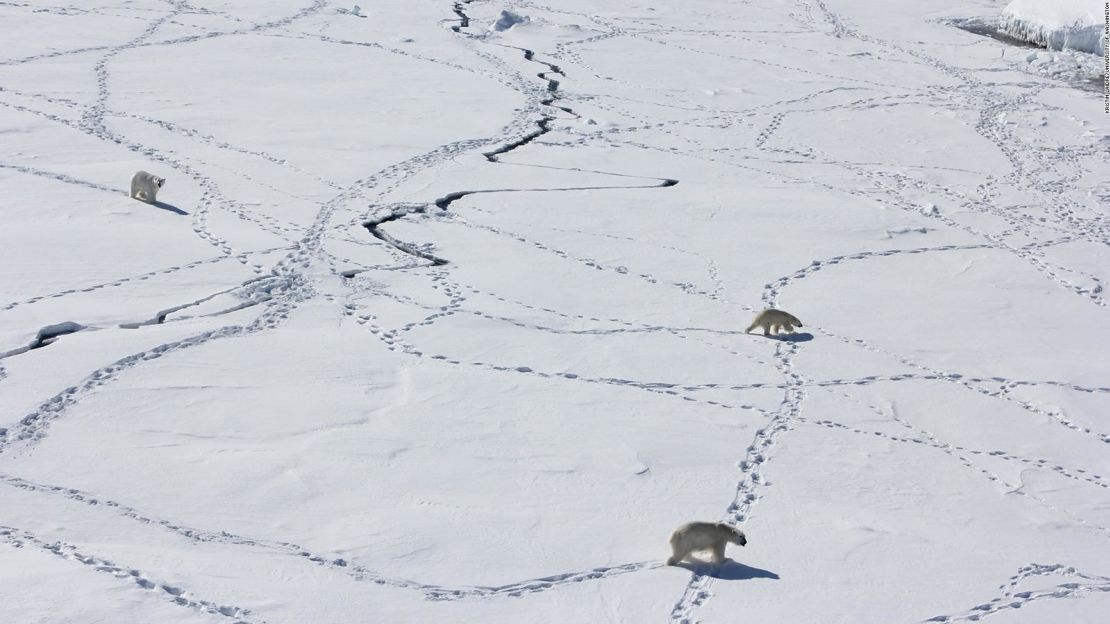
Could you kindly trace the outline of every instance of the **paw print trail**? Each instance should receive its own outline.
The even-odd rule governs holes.
[[[94,555],[75,545],[62,542],[47,542],[26,531],[12,527],[0,526],[0,542],[12,548],[36,548],[66,560],[81,564],[98,573],[109,575],[137,589],[157,596],[161,599],[177,606],[222,617],[235,624],[265,624],[265,620],[254,617],[250,610],[236,606],[222,604],[202,599],[178,585],[156,580],[140,570]]]
[[[65,415],[68,409],[78,404],[85,395],[97,391],[123,373],[145,362],[221,339],[247,335],[273,328],[288,317],[293,306],[283,299],[268,302],[266,310],[255,320],[248,325],[233,325],[202,332],[187,338],[167,343],[127,356],[94,371],[76,384],[65,389],[42,403],[12,426],[0,429],[0,454],[10,453],[18,446],[28,447],[36,444],[46,437],[50,424]]]
[[[776,367],[787,381],[782,401],[767,423],[755,432],[752,444],[748,446],[745,457],[736,464],[742,476],[737,485],[734,498],[727,508],[723,521],[734,526],[742,525],[751,515],[752,509],[760,498],[760,491],[770,485],[763,473],[763,466],[769,461],[777,439],[783,433],[790,430],[799,421],[805,395],[804,389],[805,379],[795,371],[793,361],[799,350],[796,343],[777,343],[775,350]],[[695,615],[698,609],[712,597],[713,579],[710,575],[695,573],[688,583],[682,595],[671,610],[670,619],[671,624],[693,624],[697,621]]]
[[[350,560],[312,552],[293,542],[253,538],[229,532],[195,528],[158,518],[125,504],[76,489],[37,483],[13,475],[0,473],[0,484],[30,492],[61,497],[94,510],[115,514],[127,520],[146,525],[152,525],[196,543],[214,543],[267,552],[281,552],[307,565],[322,567],[357,581],[419,592],[428,600],[439,601],[516,597],[553,590],[565,585],[599,581],[621,575],[662,568],[664,564],[658,560],[597,567],[524,580],[498,586],[463,585],[449,586],[428,583],[382,574]],[[0,526],[0,540],[8,530],[13,540],[32,543],[53,550],[26,532]],[[101,571],[119,572],[125,567],[107,563],[110,569]],[[143,588],[150,589],[161,584],[136,581]],[[66,545],[63,552],[75,552],[78,547]],[[146,581],[146,575],[128,574]],[[100,559],[92,558],[98,565],[104,562]]]
[[[1031,564],[1023,567],[1001,587],[1001,595],[960,613],[935,616],[922,621],[924,623],[945,623],[975,621],[1013,609],[1019,609],[1032,603],[1045,600],[1078,598],[1085,594],[1110,592],[1110,577],[1105,577],[1083,573],[1070,566],[1059,564]],[[1016,591],[1021,582],[1029,578],[1053,576],[1075,579],[1059,584],[1052,588],[1032,591]]]

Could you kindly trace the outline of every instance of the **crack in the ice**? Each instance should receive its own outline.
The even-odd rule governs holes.
[[[63,336],[87,329],[86,326],[70,321],[45,326],[38,330],[34,339],[28,344],[24,346],[15,348],[0,354],[0,360],[44,347],[54,343],[59,337]]]
[[[451,30],[457,33],[461,31],[462,28],[468,28],[470,25],[470,19],[463,9],[465,5],[470,3],[473,0],[460,0],[454,3],[453,8],[454,13],[458,16],[459,24],[451,27]]]
[[[373,236],[405,254],[431,262],[431,266],[442,266],[448,264],[448,260],[417,248],[413,245],[397,239],[381,229],[382,225],[412,214],[426,214],[427,204],[410,204],[383,217],[363,221],[362,225]],[[434,200],[433,204],[445,212],[453,202],[469,195],[484,193],[517,192],[540,192],[642,188],[664,188],[676,185],[680,181],[670,178],[653,178],[661,180],[658,184],[646,186],[589,186],[556,188],[488,189],[454,191]],[[512,47],[522,52],[525,60],[544,65],[549,71],[537,73],[538,77],[547,82],[548,96],[540,100],[540,105],[554,108],[578,116],[571,108],[555,105],[561,96],[559,92],[560,80],[548,77],[548,73],[565,77],[565,73],[558,65],[537,59],[532,49]],[[499,157],[528,144],[552,130],[551,124],[556,118],[550,115],[543,115],[536,123],[538,129],[528,133],[522,137],[483,154],[489,162],[501,164]],[[460,19],[460,24],[451,28],[456,33],[469,26],[470,20],[463,7],[471,0],[462,0],[455,3],[453,9]],[[641,177],[624,174],[610,174],[606,172],[594,172],[623,177]],[[356,274],[346,270],[340,276],[350,277]],[[583,170],[571,168],[565,170]]]
[[[159,311],[151,318],[144,321],[122,323],[118,326],[123,329],[136,329],[147,326],[164,324],[168,315],[208,302],[222,295],[235,294],[245,300],[241,303],[220,311],[199,316],[209,317],[221,315],[254,306],[271,300],[275,291],[281,292],[289,287],[288,282],[274,275],[268,275],[253,278],[239,285],[218,291],[195,300],[173,306]]]
[[[383,241],[406,254],[429,261],[434,266],[446,265],[448,261],[433,254],[426,252],[393,237],[379,227],[383,224],[398,220],[410,214],[424,214],[428,206],[424,204],[411,204],[391,211],[387,216],[365,221],[361,224],[376,238]],[[344,272],[343,277],[352,277],[355,273],[348,274]]]
[[[676,185],[679,181],[672,179],[662,179],[658,184],[644,185],[625,185],[591,186],[541,188],[497,189],[483,189],[453,192],[435,200],[434,205],[443,210],[447,210],[451,203],[469,195],[493,193],[538,192],[578,191],[593,190],[608,190],[654,188],[664,188]]]

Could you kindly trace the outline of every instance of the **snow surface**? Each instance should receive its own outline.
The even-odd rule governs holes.
[[[871,0],[644,3],[625,0],[505,3],[387,0],[361,6],[310,0],[90,3],[4,3],[0,83],[0,354],[0,490],[0,608],[5,622],[561,622],[1104,622],[1110,609],[1110,329],[1104,285],[1110,265],[1110,129],[1098,95],[1015,67],[1029,52],[937,22],[937,15],[998,13],[995,0],[894,2],[876,11]],[[737,523],[749,538],[723,569],[663,566],[672,529],[697,519]],[[806,323],[791,341],[742,333],[764,305],[784,308]],[[140,168],[168,178],[155,206],[127,198],[127,181]],[[530,17],[528,27],[488,32],[504,10]]]
[[[1012,0],[1003,10],[1000,21],[1001,30],[1013,36],[1056,50],[1068,48],[1101,55],[1106,46],[1104,6],[1099,3],[1088,0]]]

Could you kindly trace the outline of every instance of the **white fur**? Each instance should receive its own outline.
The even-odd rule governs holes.
[[[718,564],[723,563],[726,544],[730,542],[742,546],[746,545],[746,538],[743,532],[733,526],[723,523],[699,522],[691,522],[681,526],[674,531],[670,539],[673,554],[667,561],[667,565],[676,565],[689,556],[692,552],[708,550],[712,552],[713,563]]]
[[[772,331],[785,329],[786,333],[794,333],[794,326],[802,327],[801,321],[789,313],[780,310],[768,308],[758,314],[751,324],[745,331],[746,333],[757,327],[762,327],[764,331],[765,336],[770,335]]]
[[[165,179],[154,175],[144,171],[138,171],[134,175],[131,181],[131,186],[130,197],[154,204],[157,200],[157,193],[164,183]]]

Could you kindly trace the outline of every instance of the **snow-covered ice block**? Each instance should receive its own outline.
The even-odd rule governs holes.
[[[491,26],[491,30],[496,31],[505,31],[519,24],[526,24],[530,22],[530,18],[508,10],[502,10],[499,19]]]
[[[1012,36],[1053,49],[1069,48],[1091,53],[1101,53],[1105,46],[1104,23],[1101,5],[1090,0],[1012,0],[1003,10],[999,24],[1000,30]]]

